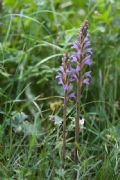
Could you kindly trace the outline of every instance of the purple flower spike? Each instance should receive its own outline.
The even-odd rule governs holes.
[[[76,41],[74,42],[72,47],[75,49],[75,53],[74,51],[71,56],[71,60],[73,63],[74,69],[73,74],[76,74],[77,76],[76,81],[79,77],[80,78],[78,82],[80,83],[81,79],[84,77],[85,79],[81,82],[82,85],[82,83],[87,84],[89,84],[89,80],[91,77],[91,71],[85,72],[86,65],[90,66],[92,63],[91,54],[92,56],[92,48],[90,47],[91,45],[90,41],[90,37],[88,33],[88,23],[86,20],[80,28],[80,32]]]
[[[58,81],[58,83],[62,85],[64,90],[64,93],[67,94],[68,97],[73,96],[74,96],[73,89],[73,88],[71,84],[73,82],[74,86],[76,81],[77,87],[82,87],[83,84],[89,84],[90,82],[91,75],[91,71],[86,71],[87,66],[90,66],[92,63],[91,54],[92,56],[92,50],[90,40],[88,33],[88,23],[86,20],[81,27],[80,30],[80,32],[77,39],[73,44],[72,47],[74,50],[74,51],[68,58],[68,53],[67,55],[66,53],[62,59],[62,65],[60,66],[58,76],[57,74],[56,78]]]
[[[56,77],[57,81],[58,79],[58,84],[61,84],[63,87],[65,95],[66,93],[68,97],[70,92],[71,94],[72,92],[71,93],[73,86],[72,88],[71,82],[73,81],[73,77],[72,77],[74,73],[75,69],[73,69],[69,61],[69,58],[67,54],[66,53],[62,59],[62,66],[60,66],[58,74]]]

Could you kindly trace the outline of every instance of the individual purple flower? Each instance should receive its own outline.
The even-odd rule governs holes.
[[[58,70],[62,72],[64,71],[64,67],[62,66],[60,66]]]
[[[77,61],[79,58],[78,54],[76,52],[72,54],[70,58],[71,58],[72,62],[77,62]]]
[[[90,83],[91,75],[91,71],[89,71],[85,73],[83,77],[83,84],[89,85],[88,84]]]
[[[70,91],[72,90],[72,86],[69,84],[64,84],[63,86],[65,91],[71,92]]]
[[[81,70],[80,64],[79,66],[78,64],[75,70],[76,72],[80,72]]]
[[[77,75],[73,74],[70,79],[71,83],[72,82],[76,80],[76,76]]]
[[[91,45],[90,41],[88,40],[84,42],[86,43],[83,45],[87,48]]]
[[[83,80],[83,84],[89,85],[88,84],[90,83],[90,79],[88,78],[87,78]]]
[[[91,78],[91,71],[89,71],[85,73],[84,76],[87,77]]]
[[[63,80],[60,78],[59,77],[58,84],[64,85],[63,84]]]
[[[74,41],[72,48],[76,49],[78,54],[80,54],[78,55],[82,54],[81,46],[79,42],[80,41],[76,41],[75,43]]]
[[[75,99],[76,97],[75,93],[71,93],[70,95],[69,93],[69,97]]]
[[[56,79],[62,78],[62,74],[58,73],[60,74],[56,75]]]
[[[93,54],[92,49],[93,48],[88,48],[87,47],[86,52],[91,55]]]
[[[90,55],[88,55],[88,57],[87,55],[83,61],[83,63],[90,66],[92,64],[92,60]]]

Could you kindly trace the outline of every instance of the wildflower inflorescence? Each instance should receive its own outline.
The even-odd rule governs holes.
[[[76,86],[77,90],[76,95],[76,110],[75,127],[75,146],[74,155],[74,159],[77,163],[78,159],[78,149],[79,139],[80,127],[80,123],[79,118],[80,120],[80,114],[81,92],[83,84],[87,85],[88,84],[89,84],[91,76],[91,71],[87,71],[86,73],[86,67],[91,65],[92,63],[91,57],[92,53],[92,49],[90,47],[91,44],[89,40],[89,36],[87,30],[88,32],[88,23],[86,20],[80,28],[80,32],[77,39],[73,44],[72,48],[76,49],[75,50],[75,51],[71,56],[71,62],[72,60],[75,71],[74,69],[74,75],[76,79]]]
[[[92,63],[91,54],[92,56],[92,49],[90,47],[91,44],[89,40],[89,36],[87,31],[88,29],[88,23],[86,20],[82,26],[81,26],[79,35],[78,36],[77,41],[74,42],[72,48],[76,49],[75,50],[75,51],[71,56],[71,60],[74,64],[75,68],[75,73],[74,75],[76,76],[76,80],[79,80],[77,79],[81,78],[80,81],[80,86],[82,86],[84,84],[89,84],[91,76],[91,71],[85,72],[84,71],[84,67],[86,66],[90,66]]]
[[[62,85],[64,90],[64,93],[66,93],[68,97],[73,98],[75,97],[75,95],[72,91],[73,87],[72,87],[71,83],[74,79],[73,75],[72,77],[73,70],[69,61],[69,58],[67,54],[64,54],[63,58],[62,59],[62,64],[59,68],[59,72],[57,76],[55,77],[58,79],[58,83]]]
[[[91,75],[91,71],[86,71],[86,68],[90,66],[91,66],[92,62],[91,56],[92,54],[92,50],[90,47],[91,44],[89,39],[88,28],[88,23],[86,20],[80,28],[80,32],[78,36],[76,41],[73,43],[72,48],[76,51],[72,53],[70,57],[66,54],[64,56],[62,60],[62,66],[60,66],[58,75],[55,77],[58,79],[58,83],[61,84],[62,84],[64,91],[64,97],[63,122],[63,163],[65,159],[66,135],[66,125],[67,115],[66,117],[68,102],[69,98],[76,98],[76,108],[75,127],[75,144],[74,159],[77,163],[78,159],[78,149],[79,139],[80,125],[82,126],[79,120],[80,120],[80,108],[81,90],[83,86],[83,85],[87,85],[90,83]],[[76,85],[75,91],[74,89],[75,85]],[[72,86],[72,82],[74,82],[73,84]]]
[[[85,72],[86,65],[87,66],[91,66],[92,62],[91,56],[92,54],[92,48],[90,48],[91,43],[90,42],[88,32],[87,33],[88,27],[88,23],[86,20],[82,26],[81,26],[79,35],[78,36],[77,40],[73,43],[72,48],[75,49],[75,53],[74,51],[69,58],[68,54],[65,54],[62,59],[62,65],[60,66],[58,75],[55,77],[58,79],[58,83],[63,85],[64,91],[66,91],[67,92],[69,97],[71,97],[75,98],[75,93],[71,93],[73,89],[73,88],[71,84],[74,81],[78,81],[79,78],[80,82],[80,88],[83,84],[87,84],[86,85],[90,83],[91,75],[91,71],[89,71]]]
[[[58,79],[58,83],[62,85],[64,90],[64,100],[63,115],[63,143],[62,154],[63,164],[62,164],[64,168],[65,155],[66,153],[66,128],[67,114],[67,110],[68,102],[69,98],[73,98],[74,97],[74,93],[72,91],[72,87],[71,83],[73,80],[72,75],[71,77],[72,73],[72,69],[71,65],[69,61],[69,58],[67,54],[65,54],[62,59],[62,65],[60,66],[58,75],[55,77]]]

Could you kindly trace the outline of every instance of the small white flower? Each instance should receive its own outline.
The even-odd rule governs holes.
[[[84,126],[85,119],[84,118],[80,119],[80,123],[79,121],[80,125],[81,130]]]
[[[85,119],[83,118],[78,120],[80,121],[79,122],[80,128],[83,128],[85,121]],[[75,118],[73,118],[72,120],[72,124],[71,122],[72,127],[75,127]]]
[[[83,117],[80,121],[80,125],[83,126],[85,121],[85,119]]]
[[[22,131],[22,127],[23,126],[19,125],[18,126],[14,128],[14,130],[17,134],[18,133]]]

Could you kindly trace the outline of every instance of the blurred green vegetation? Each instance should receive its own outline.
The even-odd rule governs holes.
[[[72,180],[74,171],[77,170],[78,174],[78,179],[83,180],[89,179],[104,180],[120,180],[120,95],[119,91],[120,87],[120,28],[120,0],[4,0],[0,2],[0,176],[1,180],[7,179],[32,180],[53,180],[65,179]],[[92,81],[89,87],[85,88],[82,94],[82,103],[81,114],[85,119],[85,126],[81,131],[81,135],[79,165],[75,165],[71,158],[71,153],[73,148],[74,130],[71,121],[74,115],[74,108],[72,102],[68,121],[67,157],[65,171],[61,167],[61,158],[60,154],[62,145],[62,128],[61,124],[62,118],[62,101],[61,96],[63,96],[62,88],[57,83],[55,78],[63,53],[67,51],[72,52],[70,46],[78,34],[80,25],[86,18],[89,22],[93,52]]]

